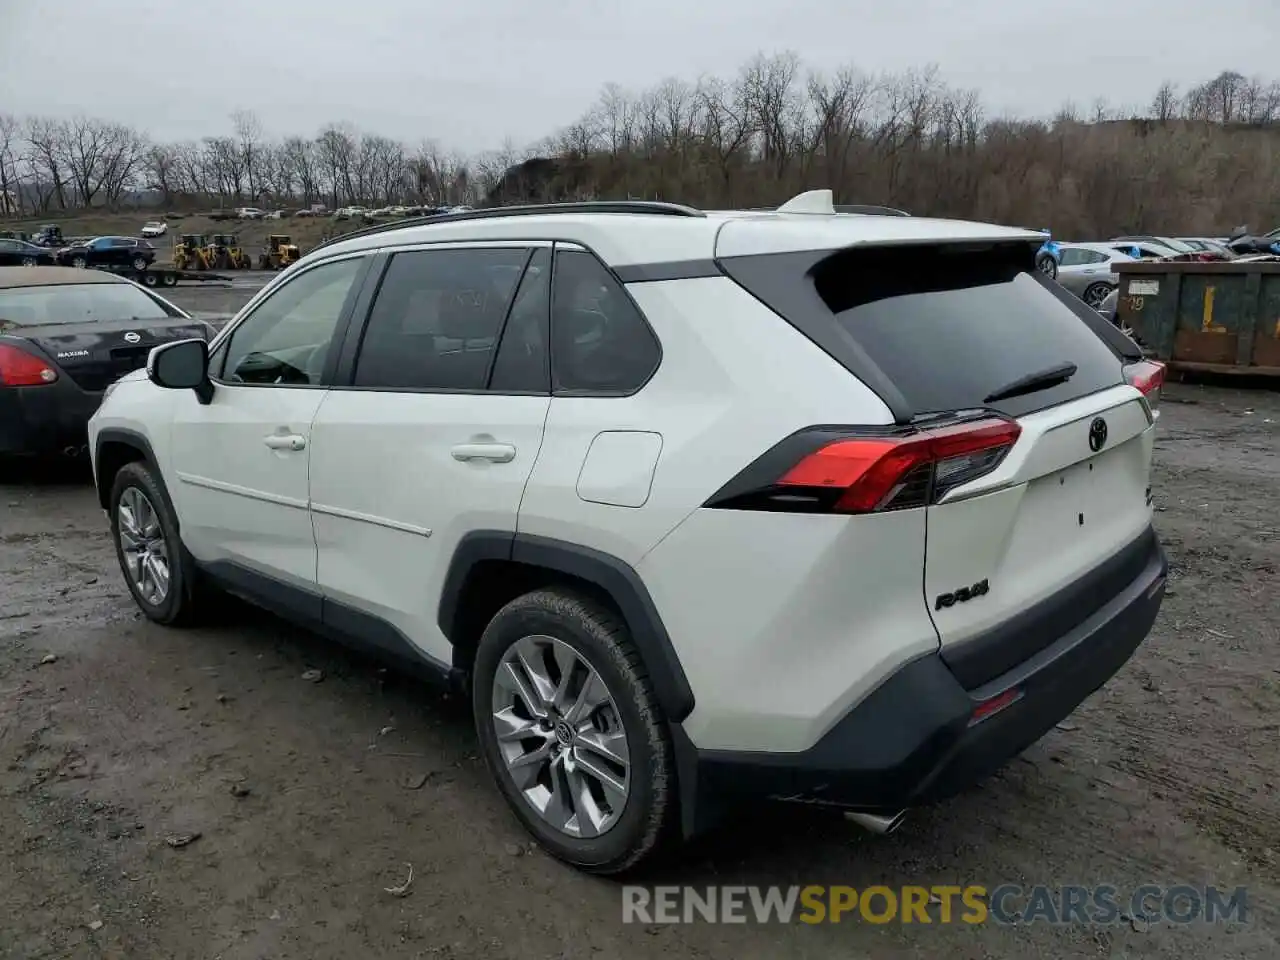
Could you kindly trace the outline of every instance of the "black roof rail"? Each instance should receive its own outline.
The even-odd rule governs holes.
[[[834,210],[838,213],[843,213],[867,215],[896,216],[910,216],[910,214],[899,209],[877,205],[835,205]]]
[[[519,216],[585,213],[618,214],[646,214],[689,217],[706,217],[704,212],[686,205],[655,201],[581,201],[572,202],[502,206],[400,219],[372,224],[334,237],[317,245],[316,250],[341,241],[399,229],[405,227]]]

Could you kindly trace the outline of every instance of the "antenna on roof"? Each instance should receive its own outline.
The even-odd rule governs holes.
[[[832,215],[836,212],[833,203],[833,191],[829,189],[821,189],[803,192],[777,208],[777,212],[782,213],[805,214],[819,214]]]

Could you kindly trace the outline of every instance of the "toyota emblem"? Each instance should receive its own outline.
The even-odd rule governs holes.
[[[140,342],[141,337],[138,333],[130,331],[125,333],[123,337],[124,341],[128,343],[135,344]],[[1105,435],[1105,424],[1104,426],[1104,437]]]
[[[1105,444],[1108,436],[1108,428],[1105,420],[1100,417],[1096,417],[1092,422],[1089,428],[1088,437],[1088,442],[1090,450],[1097,453]]]

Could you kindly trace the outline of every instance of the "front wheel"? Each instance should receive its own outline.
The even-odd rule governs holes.
[[[1037,266],[1040,271],[1051,279],[1056,279],[1058,272],[1058,265],[1056,259],[1052,256],[1047,254],[1040,257]]]
[[[111,495],[110,523],[118,560],[128,588],[139,608],[152,621],[163,624],[176,624],[189,620],[193,611],[192,571],[187,563],[178,533],[176,518],[159,480],[147,466],[140,462],[132,462],[121,468],[114,479]]]
[[[71,264],[74,268],[83,269],[87,267],[87,259],[83,256],[77,256],[72,259]]]
[[[24,257],[21,262],[22,267],[35,267],[39,264],[35,257]]]
[[[140,272],[146,270],[148,266],[148,261],[142,257],[136,257],[133,261],[133,269]]]
[[[505,605],[487,626],[477,650],[473,679],[473,712],[484,760],[513,812],[546,850],[576,867],[596,874],[616,874],[632,868],[654,852],[675,818],[676,804],[673,749],[646,671],[619,616],[600,603],[567,590],[549,589],[529,593]]]

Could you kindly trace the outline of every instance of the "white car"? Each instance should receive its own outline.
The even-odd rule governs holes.
[[[1034,271],[1035,233],[976,223],[834,213],[829,191],[815,191],[771,212],[713,212],[644,201],[480,210],[424,223],[373,226],[319,247],[258,293],[210,345],[197,339],[154,349],[146,370],[116,383],[92,420],[95,478],[129,590],[146,617],[165,624],[188,620],[219,587],[332,636],[375,649],[469,691],[482,754],[512,811],[546,850],[585,870],[610,874],[637,865],[666,838],[702,831],[728,803],[766,798],[842,808],[875,831],[892,830],[906,809],[965,789],[1042,736],[1121,666],[1148,633],[1163,598],[1167,564],[1152,527],[1150,471],[1161,370],[1100,315]]]
[[[244,220],[259,220],[264,218],[265,212],[261,208],[243,207],[236,210],[236,218]]]
[[[162,236],[167,233],[167,223],[163,221],[148,221],[142,227],[140,233],[141,237],[146,238],[153,238]]]
[[[1122,262],[1131,262],[1134,258],[1127,253],[1117,250],[1113,244],[1101,243],[1061,243],[1059,247],[1055,280],[1094,309],[1099,310],[1110,293],[1118,288],[1119,276],[1114,271],[1115,264]]]

